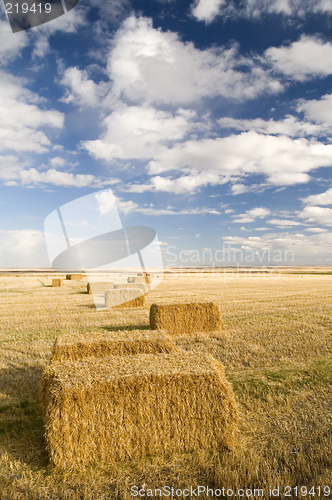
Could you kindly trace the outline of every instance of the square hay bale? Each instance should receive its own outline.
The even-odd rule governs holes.
[[[127,283],[134,283],[134,276],[130,276],[128,277],[127,278]]]
[[[111,355],[122,356],[136,354],[146,354],[175,353],[180,352],[169,336],[163,332],[144,330],[132,330],[130,331],[109,332],[107,333],[93,332],[85,335],[79,334],[68,334],[57,337],[53,347],[52,362],[69,360],[74,361],[90,357],[104,358]]]
[[[143,354],[121,357],[113,356],[103,359],[58,362],[51,363],[46,369],[42,378],[41,393],[44,408],[47,445],[51,460],[56,466],[78,468],[94,462],[103,463],[169,452],[185,453],[193,450],[220,450],[235,444],[237,433],[237,420],[238,412],[232,388],[224,374],[223,366],[210,355],[182,354]]]
[[[81,274],[67,274],[66,277],[66,279],[71,280],[81,280],[83,279],[83,275]]]
[[[134,288],[138,288],[142,290],[144,294],[147,294],[149,290],[147,289],[149,288],[146,284],[128,283],[124,283],[126,284],[121,284],[115,285],[115,288],[118,289]]]
[[[105,294],[105,308],[114,307],[141,307],[145,305],[145,299],[144,294],[142,289],[138,288],[124,288],[118,289],[108,290]]]
[[[89,282],[87,285],[87,292],[90,294],[102,294],[104,295],[106,291],[114,288],[114,282],[108,281],[110,282]]]
[[[222,321],[221,312],[217,304],[210,302],[203,302],[201,303],[187,303],[165,304],[152,304],[150,310],[150,325],[151,329],[164,330],[170,333],[180,335],[193,332],[220,331],[222,328]]]
[[[52,287],[62,287],[63,285],[63,280],[61,279],[52,279]]]

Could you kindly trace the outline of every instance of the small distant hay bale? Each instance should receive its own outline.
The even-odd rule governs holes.
[[[128,283],[124,283],[126,284],[121,284],[115,285],[116,290],[117,289],[136,288],[142,289],[144,294],[147,294],[149,290],[148,291],[148,287],[146,284]]]
[[[105,296],[105,304],[106,308],[113,307],[141,307],[145,305],[145,299],[144,294],[142,289],[138,288],[122,288],[120,289],[115,289],[106,291]]]
[[[108,281],[110,282],[89,282],[87,285],[87,292],[90,294],[105,294],[106,291],[114,288],[114,282]]]
[[[200,303],[189,303],[167,304],[152,304],[150,310],[150,325],[151,329],[163,330],[179,335],[195,332],[218,331],[222,330],[222,321],[221,312],[217,304],[210,302],[204,302]]]
[[[74,361],[90,357],[104,358],[111,355],[121,356],[139,354],[179,353],[179,351],[169,336],[163,332],[144,330],[132,330],[130,331],[109,332],[107,333],[93,332],[85,335],[79,334],[68,334],[57,337],[53,347],[52,358],[52,362],[69,360]]]
[[[47,366],[42,379],[41,392],[45,415],[46,441],[51,460],[56,466],[78,468],[94,462],[103,463],[169,452],[184,453],[194,450],[221,450],[236,443],[238,411],[232,388],[224,374],[223,366],[210,355],[181,353],[156,355],[144,354],[123,357],[113,356],[103,359],[55,362]]]
[[[127,283],[134,283],[134,276],[130,276],[128,277],[127,278]]]
[[[140,277],[146,276],[150,277],[154,277],[154,274],[152,273],[144,272],[141,272],[137,273],[137,276]]]
[[[66,277],[66,279],[71,280],[81,280],[83,279],[83,275],[81,274],[67,274]]]
[[[52,279],[52,287],[62,287],[63,285],[63,280],[61,279]]]

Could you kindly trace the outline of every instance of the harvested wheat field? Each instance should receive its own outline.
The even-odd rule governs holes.
[[[241,498],[270,498],[269,488],[279,488],[279,493],[271,498],[319,498],[318,486],[321,498],[332,498],[324,487],[332,485],[332,323],[331,296],[332,276],[327,274],[312,274],[315,270],[296,269],[296,274],[284,273],[240,275],[206,274],[173,274],[145,297],[145,306],[137,308],[115,308],[96,311],[92,295],[86,294],[86,282],[66,280],[63,287],[52,287],[52,278],[64,279],[65,275],[0,276],[1,305],[0,312],[0,434],[0,498],[6,500],[128,500],[132,498],[131,487],[139,486],[146,492],[168,485],[176,490],[199,486],[233,489],[235,495],[237,489],[262,489],[265,496],[245,496]],[[217,450],[193,449],[183,452],[152,453],[142,458],[125,459],[101,464],[97,461],[81,470],[53,466],[46,449],[45,433],[39,391],[43,371],[49,364],[55,339],[60,335],[74,334],[86,339],[91,332],[105,334],[126,331],[149,331],[149,311],[153,303],[199,302],[214,302],[219,306],[222,316],[222,330],[209,335],[199,333],[178,338],[172,337],[176,347],[201,358],[209,353],[224,366],[226,378],[232,385],[239,412],[239,432],[234,447]],[[285,495],[286,486],[314,488],[315,496]],[[214,498],[201,493],[199,498]]]
[[[158,332],[146,330],[133,330],[127,331],[123,330],[119,331],[105,333],[97,332],[98,333],[91,332],[87,335],[77,334],[68,334],[60,335],[56,340],[53,347],[52,358],[52,362],[69,360],[73,361],[88,357],[96,357],[103,358],[111,355],[122,356],[132,354],[176,353],[180,351],[169,336],[162,332]]]
[[[235,438],[237,419],[237,409],[231,385],[225,379],[222,365],[211,356],[186,353],[171,354],[142,354],[123,357],[117,356],[72,361],[54,362],[46,369],[42,381],[42,399],[46,415],[45,422],[47,443],[51,459],[57,466],[74,468],[93,463],[107,463],[120,460],[173,452],[183,453],[193,450],[219,450],[232,445]]]

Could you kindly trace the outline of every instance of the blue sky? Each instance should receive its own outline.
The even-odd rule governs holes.
[[[0,267],[49,266],[43,227],[45,218],[59,206],[100,189],[112,188],[124,224],[150,226],[156,229],[164,251],[166,265],[180,255],[186,265],[236,263],[240,257],[222,260],[220,250],[226,255],[241,249],[243,266],[254,263],[244,255],[256,255],[256,263],[278,265],[288,264],[331,265],[332,223],[332,132],[332,59],[331,22],[332,0],[233,0],[82,0],[75,8],[60,18],[28,31],[13,34],[1,2],[0,4]]]

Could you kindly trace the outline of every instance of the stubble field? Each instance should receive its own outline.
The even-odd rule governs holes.
[[[332,331],[331,296],[332,275],[292,274],[253,277],[200,275],[165,279],[159,287],[148,295],[146,307],[134,309],[113,309],[96,312],[91,295],[86,294],[86,283],[66,281],[62,288],[51,288],[51,275],[0,276],[0,500],[77,500],[129,499],[131,486],[140,485],[147,489],[161,488],[165,485],[180,489],[202,485],[212,488],[264,489],[264,498],[269,498],[269,488],[280,487],[280,495],[272,498],[285,498],[285,487],[315,487],[315,496],[308,494],[300,498],[318,498],[318,485],[324,499],[332,496],[323,494],[324,485],[332,487]],[[210,353],[225,366],[226,376],[233,386],[240,412],[238,443],[234,449],[221,452],[194,450],[186,455],[170,454],[104,465],[94,464],[80,471],[54,469],[49,463],[45,447],[42,413],[39,401],[39,384],[43,369],[48,364],[54,339],[61,333],[76,332],[86,335],[93,331],[105,332],[122,329],[149,329],[149,306],[161,299],[165,301],[182,300],[187,302],[207,300],[216,302],[223,312],[223,332],[175,339],[177,346],[196,353]]]

